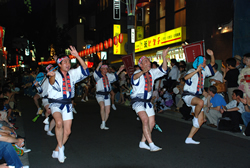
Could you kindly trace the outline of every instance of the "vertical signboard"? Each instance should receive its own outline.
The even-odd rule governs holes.
[[[120,14],[121,16],[120,7],[120,0],[113,0],[113,19],[116,20],[120,20]]]
[[[120,32],[121,34],[121,26],[117,24],[114,24],[113,27],[113,36],[117,36],[118,39],[119,37]],[[121,52],[120,47],[121,45],[118,41],[117,45],[114,45],[113,48],[113,54],[115,55],[119,55]]]
[[[137,37],[136,41],[138,41],[144,39],[144,30],[143,26],[137,26],[136,29],[136,36],[137,34],[136,38]]]

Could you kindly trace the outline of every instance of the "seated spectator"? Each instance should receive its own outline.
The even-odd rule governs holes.
[[[243,112],[241,117],[242,117],[243,122],[246,127],[247,127],[250,121],[250,98],[247,96],[246,98],[242,98],[241,101],[243,104],[245,108],[245,112]]]
[[[15,150],[11,144],[12,143],[4,142],[0,141],[0,159],[4,158],[4,159],[6,162],[8,166],[6,167],[10,166],[14,166],[16,168],[22,168],[22,167],[24,168],[25,166],[24,167],[20,160]]]
[[[209,95],[212,97],[210,101],[211,104],[209,104],[207,113],[206,114],[207,117],[210,123],[210,124],[207,125],[215,128],[217,127],[217,123],[218,119],[222,117],[221,111],[222,107],[222,106],[226,106],[226,102],[222,96],[218,94],[217,93],[217,88],[214,86],[210,86],[208,90]]]
[[[184,78],[181,78],[180,83],[180,84],[176,86],[176,90],[175,87],[173,90],[176,95],[175,98],[175,102],[177,107],[176,110],[180,110],[178,109],[182,107],[184,103],[182,99],[183,87],[184,89],[185,82]]]
[[[221,109],[222,117],[229,117],[231,119],[231,123],[230,130],[233,132],[241,132],[240,127],[239,129],[239,124],[242,123],[243,123],[241,116],[241,112],[242,114],[245,110],[243,103],[242,104],[241,100],[243,97],[243,92],[241,90],[237,89],[236,88],[233,92],[232,99],[233,100],[226,105],[227,106],[223,106],[222,105],[223,109]]]
[[[177,80],[178,84],[180,82],[182,78],[184,78],[185,73],[186,75],[186,70],[184,65],[179,65],[179,74]]]
[[[237,84],[239,74],[239,70],[235,67],[236,65],[236,60],[233,58],[228,58],[226,61],[227,67],[226,69],[222,67],[221,70],[223,71],[224,75],[224,82],[227,82],[228,95],[229,101],[230,103],[232,100],[232,98],[233,90],[238,89],[238,82]]]
[[[171,94],[170,95],[168,91],[166,91],[166,88],[163,88],[160,90],[159,97],[156,102],[156,105],[158,113],[160,113],[164,111],[165,110],[170,109],[170,108],[173,103],[173,102]]]
[[[208,111],[209,110],[208,107],[210,103],[211,97],[208,92],[208,88],[206,86],[203,90],[202,94],[203,98],[202,99],[204,103],[203,107],[204,113],[204,123],[206,120],[206,114]]]
[[[249,83],[250,77],[250,53],[248,53],[244,55],[244,61],[246,65],[246,67],[242,69],[242,72],[241,70],[239,77],[238,75],[238,79],[239,89],[243,91],[245,96],[246,96],[250,97],[250,81]]]
[[[223,77],[222,73],[218,71],[218,65],[216,62],[213,66],[214,74],[215,72],[214,76],[211,77],[209,81],[211,84],[212,85],[216,84],[217,83],[222,83],[223,81]]]

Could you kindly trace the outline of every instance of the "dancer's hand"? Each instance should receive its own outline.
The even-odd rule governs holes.
[[[49,73],[48,71],[47,76],[51,77],[55,76],[55,72],[53,71],[50,72]]]
[[[78,57],[79,56],[77,51],[75,47],[73,46],[69,46],[71,47],[67,49],[70,50],[71,55],[76,56],[74,57]]]

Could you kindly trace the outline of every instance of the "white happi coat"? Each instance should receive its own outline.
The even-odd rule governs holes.
[[[118,80],[118,77],[116,73],[107,73],[106,75],[108,79],[109,83],[110,84],[106,86],[106,90],[105,91],[103,80],[102,78],[103,76],[100,71],[96,71],[95,69],[94,74],[94,78],[96,82],[96,92],[110,92],[111,90],[111,83],[112,83]],[[96,94],[96,97],[103,97],[104,99],[105,95]],[[108,95],[108,100],[110,97],[110,95]]]
[[[214,74],[213,68],[212,68],[211,64],[209,64],[204,68],[205,70],[206,71],[202,70],[201,72],[203,75],[203,84],[202,89],[200,89],[198,93],[197,88],[197,87],[199,79],[199,73],[194,74],[190,79],[186,80],[183,90],[183,92],[187,92],[192,93],[189,95],[197,95],[202,94],[204,86],[205,78],[211,76],[215,75]],[[186,75],[191,73],[195,71],[195,69],[190,69],[186,74]]]
[[[70,99],[74,97],[75,93],[75,84],[81,81],[86,78],[89,74],[89,72],[88,67],[85,71],[82,66],[77,67],[79,68],[74,69],[70,69],[68,72],[70,78],[71,92],[68,92],[66,98],[63,94],[63,75],[61,71],[59,70],[55,72],[55,81],[53,85],[49,85],[48,98],[51,99],[61,100],[64,99]],[[54,104],[58,104],[56,105],[59,107],[62,105],[59,103],[52,103],[51,102],[50,107]],[[72,104],[70,104],[70,108],[72,109]],[[66,83],[67,85],[67,81],[65,81]]]
[[[151,99],[153,91],[153,86],[154,82],[156,79],[161,77],[168,73],[164,69],[162,69],[162,66],[159,67],[154,69],[150,69],[149,72],[151,74],[152,78],[152,84],[151,88],[152,88],[150,92],[145,92],[145,80],[144,75],[141,75],[138,79],[134,80],[133,78],[135,74],[139,73],[142,70],[139,70],[135,71],[131,78],[132,87],[133,87],[131,95],[130,94],[131,99],[135,98],[144,99],[144,101],[146,96],[146,99]],[[143,102],[134,102],[132,106],[133,110],[136,107],[140,106],[144,106],[145,103]],[[150,103],[152,107],[152,103],[150,101]]]
[[[38,83],[38,86],[36,88],[38,92],[38,93],[41,98],[48,97],[48,89],[50,84],[49,83],[49,79],[46,77],[45,81],[42,83]]]

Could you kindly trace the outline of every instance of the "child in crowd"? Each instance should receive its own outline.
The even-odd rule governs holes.
[[[232,132],[241,132],[240,127],[239,129],[239,124],[242,123],[243,123],[241,116],[241,115],[245,110],[243,103],[242,104],[241,100],[243,97],[243,92],[241,90],[237,89],[236,88],[233,92],[232,97],[232,101],[227,104],[226,106],[222,106],[223,108],[222,110],[221,108],[222,117],[229,117],[231,120],[231,128],[230,128]]]

